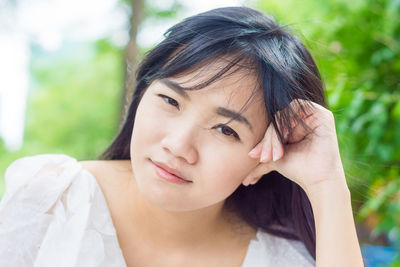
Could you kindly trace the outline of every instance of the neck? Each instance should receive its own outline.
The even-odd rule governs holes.
[[[223,201],[212,206],[192,211],[177,212],[175,211],[168,211],[160,208],[147,201],[134,186],[129,187],[135,191],[129,195],[133,196],[130,207],[129,218],[130,224],[134,232],[135,236],[151,244],[165,248],[178,248],[193,247],[193,244],[202,245],[207,244],[229,234],[230,227],[226,215],[223,210]]]

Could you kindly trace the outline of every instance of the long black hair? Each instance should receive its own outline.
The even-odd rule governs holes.
[[[283,141],[282,129],[291,133],[293,120],[305,125],[288,104],[296,99],[306,99],[326,107],[322,82],[316,65],[311,55],[299,39],[290,33],[288,27],[277,24],[272,18],[261,12],[245,7],[227,7],[212,10],[190,17],[170,28],[165,34],[165,39],[155,47],[150,50],[140,65],[136,74],[136,88],[122,128],[116,138],[100,158],[109,160],[120,159],[130,159],[130,142],[137,108],[144,93],[150,84],[157,79],[179,75],[192,69],[228,56],[230,59],[224,67],[208,80],[189,89],[200,89],[222,77],[236,66],[249,66],[256,71],[259,85],[264,94],[268,120],[275,128],[281,141]],[[314,217],[309,200],[300,186],[276,172],[269,172],[255,184],[247,187],[240,185],[234,193],[225,200],[226,207],[233,209],[250,224],[277,236],[302,241],[314,259],[316,243]],[[279,110],[279,116],[275,116]]]

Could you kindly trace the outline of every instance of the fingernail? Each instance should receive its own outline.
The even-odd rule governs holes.
[[[258,152],[259,152],[257,147],[253,148],[248,154],[250,157],[257,158],[258,156]]]
[[[273,148],[273,152],[272,150],[273,156],[273,161],[277,161],[279,158],[277,149],[274,147]]]
[[[265,151],[264,149],[261,154],[260,161],[260,162],[264,162],[267,156],[266,152]]]

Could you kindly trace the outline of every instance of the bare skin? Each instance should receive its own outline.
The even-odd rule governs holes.
[[[351,195],[347,185],[344,171],[340,156],[333,115],[331,111],[315,103],[309,102],[310,108],[306,114],[298,111],[299,115],[314,132],[310,135],[303,127],[295,126],[293,135],[286,137],[287,151],[284,152],[282,145],[278,139],[276,132],[271,126],[267,129],[264,139],[249,153],[250,157],[257,159],[261,162],[244,181],[244,185],[257,182],[262,174],[275,170],[281,173],[302,187],[306,193],[311,203],[315,219],[316,235],[316,267],[341,266],[352,267],[364,265],[355,227],[351,203]],[[295,110],[299,110],[297,102],[293,101],[291,105]]]
[[[255,237],[256,231],[244,222],[238,223],[237,218],[232,217],[233,215],[224,216],[221,209],[216,209],[215,216],[207,220],[200,214],[193,214],[192,219],[188,216],[181,220],[167,216],[160,218],[154,217],[141,213],[140,206],[136,204],[138,194],[132,174],[130,161],[126,160],[119,161],[84,161],[80,164],[94,176],[104,194],[117,233],[118,241],[128,266],[175,266],[241,266],[245,257],[250,240]],[[162,220],[163,228],[159,227],[161,222],[156,219]]]
[[[241,184],[245,185],[257,183],[262,175],[275,170],[302,187],[310,200],[314,212],[316,231],[316,266],[364,266],[355,230],[350,198],[338,147],[333,114],[322,106],[309,102],[309,112],[304,115],[298,105],[301,100],[291,102],[292,108],[314,132],[310,134],[302,127],[295,124],[293,134],[286,136],[287,150],[283,151],[282,146],[272,125],[267,126],[265,112],[265,104],[257,100],[241,114],[247,118],[232,123],[229,128],[220,127],[223,115],[214,114],[216,110],[234,109],[237,113],[249,97],[255,81],[254,77],[237,73],[219,81],[202,90],[183,92],[171,83],[185,84],[211,70],[207,70],[170,80],[153,82],[146,91],[138,107],[131,142],[131,161],[98,161],[82,163],[97,179],[105,195],[117,233],[120,245],[128,266],[241,266],[250,241],[257,231],[242,221],[239,228],[236,216],[227,216],[223,208],[224,201]],[[183,186],[177,186],[157,177],[153,161],[161,161],[179,171],[179,175],[189,182]],[[237,228],[241,230],[238,235]]]
[[[175,266],[241,266],[245,257],[250,240],[255,236],[256,230],[240,220],[235,214],[229,213],[223,208],[226,198],[232,194],[258,162],[247,155],[248,151],[262,138],[266,128],[266,114],[260,111],[266,108],[259,91],[255,96],[255,101],[241,114],[247,117],[247,124],[242,121],[234,121],[223,127],[220,125],[230,119],[217,113],[218,108],[240,110],[251,96],[253,88],[257,88],[253,74],[245,70],[237,72],[222,79],[203,89],[184,93],[178,92],[170,85],[171,81],[190,86],[192,82],[204,79],[220,67],[217,63],[186,75],[164,81],[154,81],[146,91],[138,106],[130,146],[132,159],[124,161],[96,161],[82,162],[82,166],[94,175],[104,193],[117,233],[119,243],[128,266]],[[160,179],[156,173],[153,161],[163,162],[178,171],[191,182],[186,185],[177,185]]]

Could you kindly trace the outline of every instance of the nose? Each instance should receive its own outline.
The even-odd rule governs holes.
[[[198,130],[194,125],[190,124],[184,125],[178,125],[170,126],[166,133],[161,142],[162,148],[173,155],[175,157],[181,160],[185,160],[188,164],[193,164],[197,161],[198,157],[198,152],[195,146],[196,133]]]

